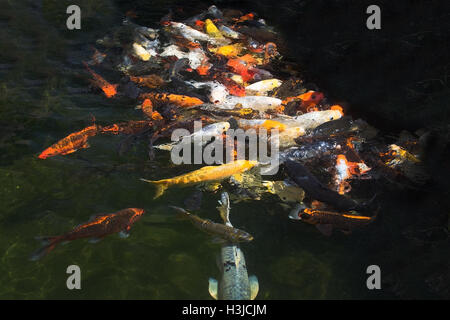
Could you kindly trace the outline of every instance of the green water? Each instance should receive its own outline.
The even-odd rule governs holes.
[[[215,260],[220,247],[189,223],[171,218],[167,205],[181,205],[194,188],[173,189],[157,200],[153,200],[154,189],[138,178],[158,179],[190,171],[188,166],[172,167],[167,154],[159,153],[154,161],[148,160],[146,141],[137,142],[125,155],[118,155],[117,148],[123,137],[97,136],[90,140],[91,147],[66,156],[41,160],[36,157],[42,150],[63,137],[90,124],[92,114],[100,125],[131,119],[141,119],[141,112],[134,110],[135,102],[107,99],[103,95],[86,90],[89,84],[81,64],[88,46],[120,22],[121,17],[109,1],[79,1],[83,16],[82,31],[65,31],[66,1],[43,1],[41,8],[32,6],[33,1],[4,1],[0,2],[0,178],[0,299],[210,299],[207,288],[209,276],[220,277]],[[390,273],[397,263],[406,263],[404,257],[415,252],[408,247],[394,244],[402,241],[397,235],[398,221],[390,217],[389,208],[385,208],[386,216],[362,231],[349,236],[337,233],[331,238],[324,237],[312,226],[289,220],[275,197],[264,201],[239,203],[232,206],[231,219],[234,225],[251,233],[256,238],[252,243],[242,245],[249,273],[257,275],[261,287],[257,299],[325,299],[396,298],[390,290],[370,291],[366,288],[366,267],[371,264],[378,264]],[[39,262],[28,261],[28,256],[41,245],[33,237],[61,234],[86,221],[94,214],[114,212],[127,207],[144,208],[148,213],[132,228],[130,237],[125,240],[114,234],[94,245],[82,239],[61,245]],[[205,194],[199,216],[220,221],[216,208],[217,194]],[[66,267],[74,264],[81,268],[81,290],[68,290],[66,286]],[[420,296],[422,287],[414,282],[406,284],[407,296]],[[155,1],[155,10],[147,15],[157,21],[166,11],[157,9]]]

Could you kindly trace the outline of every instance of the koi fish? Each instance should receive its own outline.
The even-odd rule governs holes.
[[[150,59],[151,55],[151,53],[144,48],[144,47],[139,44],[135,43],[134,42],[132,46],[133,52],[133,54],[141,60],[143,61],[147,61]]]
[[[231,58],[238,56],[244,48],[243,48],[242,44],[238,43],[239,44],[235,44],[223,46],[216,48],[208,48],[209,51],[216,54]]]
[[[230,124],[227,122],[217,122],[219,123],[214,123],[204,127],[200,130],[197,131],[190,135],[180,137],[181,140],[174,142],[161,145],[153,146],[155,148],[163,150],[170,151],[177,145],[181,143],[191,142],[198,143],[202,146],[210,142],[212,138],[216,138],[219,137],[230,128]]]
[[[222,24],[223,25],[219,25],[218,28],[222,34],[226,37],[233,39],[242,39],[243,35],[240,33]]]
[[[31,255],[31,260],[35,261],[46,255],[55,248],[56,245],[62,242],[70,241],[85,238],[90,238],[97,242],[108,235],[119,232],[122,237],[127,237],[133,224],[141,218],[145,211],[143,209],[135,208],[127,208],[111,214],[101,214],[93,216],[89,221],[76,227],[71,231],[63,235],[57,236],[39,238],[45,242],[45,245]]]
[[[253,129],[257,130],[258,132],[260,128],[263,128],[267,130],[267,131],[271,131],[273,129],[278,129],[280,132],[285,130],[286,126],[282,123],[278,121],[265,119],[254,119],[250,120],[242,119],[237,119],[237,123],[239,127],[240,128],[244,130]]]
[[[154,103],[169,103],[174,104],[181,107],[190,107],[203,104],[204,102],[197,98],[184,95],[173,94],[165,93],[146,93],[140,95],[140,99],[150,99]]]
[[[288,159],[285,163],[288,176],[312,198],[328,204],[339,210],[347,211],[356,210],[363,210],[368,204],[359,204],[353,200],[342,195],[333,190],[330,189],[325,186],[301,164]]]
[[[154,199],[160,197],[169,186],[176,185],[187,186],[209,181],[220,181],[229,177],[237,173],[241,173],[246,171],[257,165],[258,161],[240,160],[216,166],[206,166],[194,171],[178,176],[172,178],[155,181],[148,180],[140,178],[141,180],[155,185],[157,189]]]
[[[229,93],[227,89],[224,85],[217,81],[199,82],[191,81],[187,81],[185,82],[193,86],[198,89],[198,88],[207,87],[210,89],[210,93],[208,97],[212,103],[219,103],[225,100]]]
[[[99,75],[93,71],[89,68],[86,62],[83,62],[83,63],[87,69],[92,75],[95,79],[91,82],[98,87],[103,91],[107,98],[111,98],[117,94],[117,90],[118,84],[111,84]]]
[[[209,278],[209,283],[208,290],[210,294],[214,299],[233,300],[255,300],[259,290],[259,285],[257,277],[253,275],[249,277],[247,272],[247,268],[244,255],[237,243],[230,242],[222,244],[221,251],[218,261],[218,266],[221,273],[221,277],[220,282],[213,278]],[[223,192],[221,196],[218,209],[224,222],[225,227],[234,228],[229,220],[230,202],[227,192]]]
[[[163,86],[165,82],[161,77],[155,74],[149,74],[151,75],[139,76],[129,76],[131,81],[140,85],[150,88],[155,88]]]
[[[280,149],[283,149],[291,147],[297,145],[296,140],[299,137],[305,134],[305,131],[303,127],[299,126],[300,127],[288,127],[278,133],[278,135],[272,135],[268,138],[269,143],[277,143]]]
[[[197,30],[185,24],[178,22],[170,22],[170,25],[173,30],[188,40],[194,42],[195,40],[208,42],[214,45],[226,44],[230,43],[229,39],[223,38],[216,38],[212,37],[207,34]]]
[[[306,143],[307,142],[302,142],[299,147],[294,147],[280,153],[280,162],[283,162],[287,159],[302,160],[306,160],[314,158],[319,158],[328,155],[332,154],[336,150],[340,150],[341,146],[333,139],[323,141],[323,140]],[[298,143],[298,137],[295,141]]]
[[[230,69],[233,72],[241,76],[244,82],[247,82],[253,79],[256,72],[252,70],[252,64],[249,63],[244,60],[243,60],[241,56],[240,58],[230,59],[228,60],[227,65]],[[258,63],[255,61],[251,61],[255,64]]]
[[[376,219],[377,214],[371,217],[349,214],[345,214],[336,212],[317,210],[306,208],[297,214],[291,213],[290,218],[296,220],[300,220],[315,225],[320,232],[326,236],[331,236],[332,230],[334,229],[338,229],[347,234],[356,229],[368,225]]]
[[[100,127],[96,125],[92,125],[81,130],[73,133],[62,139],[56,143],[52,145],[46,149],[38,156],[40,159],[44,159],[58,155],[66,155],[75,152],[80,149],[90,147],[87,141],[89,137],[94,136],[100,131]]]
[[[108,126],[102,127],[100,130],[101,133],[111,133],[116,135],[120,133],[125,134],[136,134],[141,132],[147,129],[147,130],[151,129],[153,125],[153,121],[147,120],[132,121],[133,121],[123,122],[119,123]]]
[[[271,91],[277,88],[282,85],[282,81],[277,79],[267,79],[252,84],[245,87],[246,93],[248,95],[263,95],[270,91]]]
[[[205,22],[205,32],[210,36],[217,39],[222,39],[224,38],[221,32],[220,31],[210,19],[206,19]]]
[[[301,108],[306,111],[318,111],[315,107],[324,97],[323,93],[314,91],[311,90],[303,94],[297,96],[291,97],[286,98],[282,103],[285,107],[290,101],[300,100],[301,102]]]
[[[296,117],[286,117],[278,121],[285,123],[284,124],[288,127],[302,127],[306,130],[312,130],[324,123],[341,118],[343,114],[338,110],[325,110],[321,111],[315,111],[306,113]]]
[[[335,168],[336,170],[335,180],[335,184],[337,187],[337,192],[342,195],[345,193],[350,191],[350,186],[346,181],[354,175],[360,175],[367,172],[372,169],[368,167],[362,162],[360,163],[347,161],[347,158],[342,153],[337,156]]]
[[[203,231],[212,235],[214,235],[226,241],[234,243],[243,242],[249,242],[253,240],[253,236],[245,231],[220,223],[216,223],[211,220],[201,218],[194,214],[190,213],[182,208],[174,206],[169,206],[174,209],[183,217],[189,219],[194,226]]]

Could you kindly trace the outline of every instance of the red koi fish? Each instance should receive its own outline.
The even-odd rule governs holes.
[[[111,84],[108,82],[103,78],[88,67],[88,66],[84,61],[83,63],[87,69],[92,75],[95,79],[91,82],[98,87],[103,91],[107,98],[111,98],[117,94],[117,88],[118,84]]]
[[[58,155],[66,155],[74,152],[80,149],[90,147],[87,141],[89,137],[94,136],[99,132],[100,127],[94,124],[81,130],[82,131],[75,132],[60,140],[43,151],[39,156],[40,159],[46,159],[46,158]]]
[[[45,245],[31,255],[30,259],[34,261],[38,260],[46,255],[55,248],[56,245],[62,242],[85,238],[90,238],[94,240],[100,240],[106,236],[111,234],[120,232],[122,237],[128,237],[132,225],[141,218],[145,212],[143,209],[135,208],[127,208],[111,214],[102,214],[94,216],[87,222],[76,227],[71,231],[65,234],[58,236],[39,238],[45,242]]]
[[[245,61],[241,58],[237,58],[233,59],[229,59],[227,63],[227,65],[231,70],[233,72],[240,75],[245,83],[253,79],[255,73],[252,69],[251,71],[252,66],[250,65]]]

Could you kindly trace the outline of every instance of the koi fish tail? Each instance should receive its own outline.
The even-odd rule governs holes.
[[[167,190],[169,185],[168,184],[166,181],[154,181],[148,180],[141,178],[141,180],[152,184],[156,187],[156,191],[155,195],[153,199],[160,198],[158,197],[162,196],[165,191],[166,190]]]
[[[58,237],[38,237],[37,240],[41,240],[43,243],[43,247],[40,248],[31,254],[30,259],[31,261],[35,261],[39,260],[45,256],[51,251],[53,250],[59,241]]]

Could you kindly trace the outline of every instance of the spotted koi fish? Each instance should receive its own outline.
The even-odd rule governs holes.
[[[96,241],[100,240],[106,236],[111,234],[120,232],[122,237],[128,237],[132,225],[141,218],[145,212],[143,209],[135,208],[127,208],[114,213],[97,215],[92,217],[89,221],[78,226],[68,233],[59,236],[45,237],[38,238],[44,241],[44,246],[32,254],[30,258],[32,261],[38,260],[46,255],[55,248],[58,243],[65,242],[85,238],[90,238]]]
[[[57,142],[46,149],[39,155],[39,159],[46,159],[46,158],[58,155],[66,155],[74,152],[80,149],[90,147],[87,141],[89,137],[94,136],[100,131],[100,127],[96,125],[92,125],[81,130],[73,133]]]

